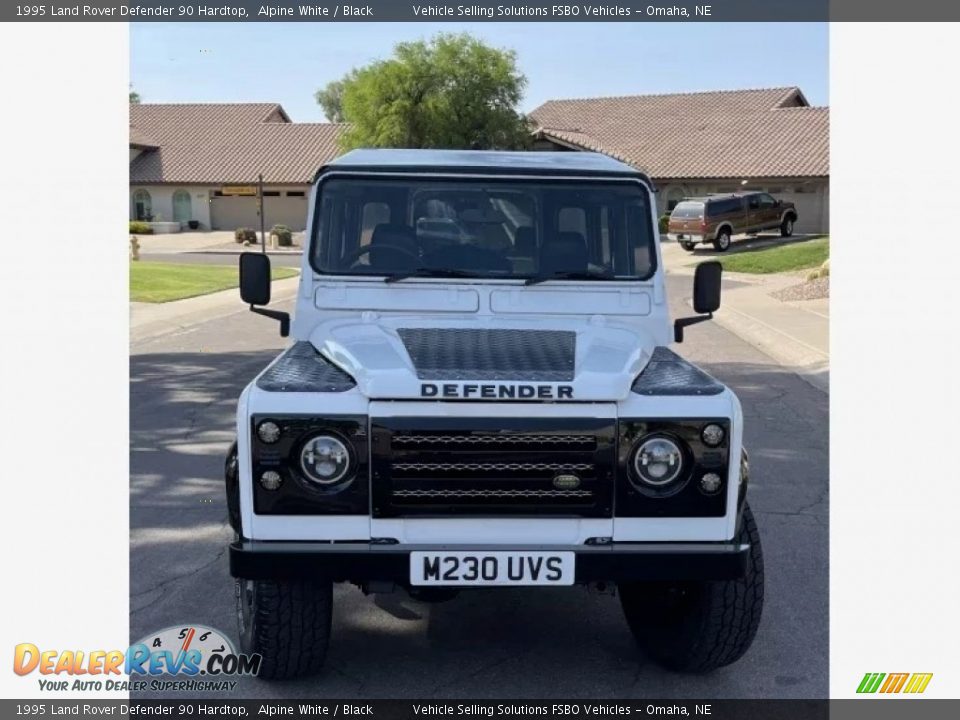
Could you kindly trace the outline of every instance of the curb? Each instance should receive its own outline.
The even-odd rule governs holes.
[[[820,350],[767,323],[727,303],[714,317],[715,321],[796,374],[813,387],[829,395],[829,357]]]
[[[240,300],[237,287],[214,293],[165,303],[130,303],[130,329],[129,338],[131,344],[145,341],[164,335],[187,329],[206,322],[249,310]],[[295,298],[299,287],[299,275],[292,277],[274,281],[272,285],[273,303],[282,303]]]

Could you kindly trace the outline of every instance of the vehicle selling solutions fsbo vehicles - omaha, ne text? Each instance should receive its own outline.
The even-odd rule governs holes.
[[[693,286],[693,316],[669,322],[651,182],[641,172],[594,153],[361,150],[348,153],[320,170],[314,184],[295,318],[270,308],[270,262],[264,254],[244,253],[240,260],[241,295],[253,311],[276,319],[295,341],[245,388],[238,403],[237,442],[226,463],[226,491],[235,540],[230,549],[243,651],[262,654],[261,678],[284,678],[317,672],[323,664],[331,627],[332,582],[352,582],[368,593],[403,588],[422,600],[440,600],[468,587],[616,585],[629,626],[646,653],[671,669],[703,672],[735,661],[749,648],[760,620],[764,569],[757,527],[745,499],[748,477],[740,404],[731,390],[667,349],[693,323],[709,319],[720,304],[720,265],[710,261],[697,266]]]

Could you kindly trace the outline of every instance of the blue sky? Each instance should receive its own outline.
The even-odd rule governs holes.
[[[314,91],[353,68],[390,55],[395,42],[426,37],[441,31],[467,31],[496,46],[514,49],[529,85],[521,109],[529,112],[547,99],[798,85],[813,105],[828,105],[828,25],[809,23],[771,24],[669,23],[131,23],[131,82],[145,102],[280,102],[295,122],[323,121],[323,115],[313,98]]]

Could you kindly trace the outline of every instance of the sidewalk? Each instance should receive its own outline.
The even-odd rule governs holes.
[[[202,232],[185,232],[155,235],[137,235],[141,254],[221,253],[226,254],[237,254],[241,252],[259,250],[260,244],[249,247],[235,241],[233,232],[223,231],[204,231]],[[303,232],[295,232],[293,235],[294,247],[271,248],[268,241],[268,254],[298,254],[302,252]]]
[[[130,340],[131,344],[176,331],[185,329],[197,324],[247,310],[242,302],[237,288],[226,290],[192,298],[165,303],[152,303],[130,302]],[[291,300],[296,296],[300,276],[274,281],[272,287],[272,305]]]
[[[763,275],[725,272],[721,309],[713,316],[716,322],[787,367],[792,369],[811,385],[825,392],[829,392],[829,299],[784,302],[771,297],[771,293],[804,281],[805,273]],[[674,244],[662,246],[667,274],[684,282],[691,282],[697,260]]]
[[[726,277],[744,285],[724,290],[721,308],[714,316],[717,322],[784,365],[791,368],[812,386],[829,393],[829,303],[827,299],[784,302],[771,297],[769,293],[803,281],[803,277],[779,275],[761,276],[729,273]]]

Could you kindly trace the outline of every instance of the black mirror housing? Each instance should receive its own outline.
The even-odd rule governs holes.
[[[271,298],[271,273],[269,256],[261,253],[245,252],[239,256],[239,278],[240,294],[243,301],[250,305],[268,305]]]
[[[708,261],[699,264],[695,270],[693,289],[693,303],[694,311],[700,314],[711,314],[720,308],[721,299],[722,264],[718,261]]]
[[[683,342],[685,327],[711,319],[713,312],[719,309],[721,303],[722,265],[719,261],[708,261],[699,264],[695,270],[693,288],[693,306],[698,315],[692,317],[676,319],[674,325],[674,340],[678,343]]]
[[[240,294],[243,301],[250,305],[250,310],[254,313],[280,321],[280,336],[285,337],[289,336],[290,316],[287,312],[266,309],[254,306],[269,304],[271,297],[271,270],[269,257],[262,253],[245,252],[240,255],[239,262],[239,278]]]

